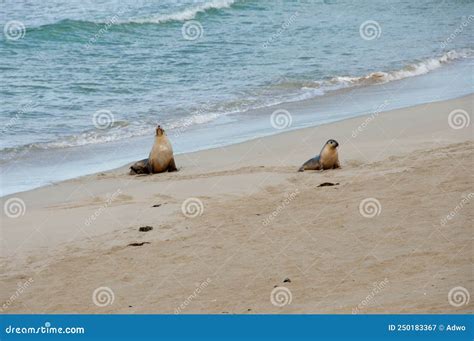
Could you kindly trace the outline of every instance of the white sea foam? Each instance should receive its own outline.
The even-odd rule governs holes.
[[[464,58],[472,58],[474,50],[466,50],[462,51],[450,51],[437,58],[429,58],[408,65],[402,69],[386,72],[378,71],[360,77],[338,76],[325,80],[310,82],[306,81],[302,82],[294,81],[275,85],[279,90],[287,88],[289,94],[283,97],[273,96],[265,98],[254,97],[253,104],[248,103],[248,98],[235,102],[227,103],[219,106],[219,110],[214,110],[217,108],[204,105],[199,111],[191,112],[188,116],[163,123],[169,134],[180,134],[193,126],[211,122],[223,116],[259,108],[275,106],[282,103],[299,101],[321,96],[329,92],[348,88],[379,84],[400,80],[425,74],[453,61]],[[154,127],[148,122],[135,122],[131,124],[125,121],[116,123],[109,129],[88,131],[59,140],[41,143],[35,143],[1,150],[3,155],[0,159],[7,160],[24,150],[39,149],[63,148],[110,142],[140,136],[148,135],[153,133]],[[235,104],[242,102],[246,105]]]
[[[373,72],[367,75],[359,77],[341,76],[334,77],[328,80],[320,81],[316,81],[310,85],[307,84],[301,88],[309,90],[314,88],[322,90],[317,93],[321,95],[328,91],[341,89],[356,86],[360,86],[376,84],[381,84],[389,82],[422,75],[439,68],[446,64],[459,59],[465,58],[469,58],[473,56],[473,50],[465,50],[457,52],[453,50],[448,52],[437,58],[429,58],[408,65],[401,69],[387,72],[379,71]]]
[[[148,23],[153,24],[157,24],[175,21],[185,21],[194,19],[198,13],[202,13],[212,9],[217,9],[228,8],[232,6],[235,2],[235,0],[212,0],[214,1],[206,2],[194,7],[188,8],[178,12],[167,14],[163,14],[142,18],[135,18],[127,20],[119,21],[118,24],[129,23],[134,23],[143,24]]]

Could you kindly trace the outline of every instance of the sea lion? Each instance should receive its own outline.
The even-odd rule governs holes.
[[[130,167],[130,174],[148,174],[165,172],[166,171],[170,172],[177,171],[176,165],[174,159],[172,146],[164,130],[159,124],[156,129],[155,140],[148,159],[144,159],[137,162]]]
[[[130,168],[130,174],[149,174],[150,172],[148,166],[148,158],[135,162]]]
[[[148,158],[148,166],[150,170],[150,173],[159,173],[167,171],[171,172],[177,170],[174,159],[172,146],[165,132],[159,124],[156,130],[155,141],[152,148]]]
[[[336,140],[330,139],[326,143],[323,147],[319,155],[307,161],[300,167],[298,171],[302,172],[305,170],[322,170],[340,168],[340,164],[338,158],[338,153],[337,148],[339,145]]]

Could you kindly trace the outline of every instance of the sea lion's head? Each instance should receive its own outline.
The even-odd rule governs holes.
[[[332,149],[336,149],[339,145],[339,143],[335,140],[333,139],[331,139],[327,141],[325,146],[326,146]]]
[[[159,124],[156,129],[156,136],[160,136],[165,135],[165,130],[162,128],[161,127]]]

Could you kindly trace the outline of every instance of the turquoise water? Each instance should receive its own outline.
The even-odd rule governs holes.
[[[2,195],[29,189],[67,178],[112,168],[146,156],[155,125],[160,122],[167,130],[178,153],[227,144],[280,131],[270,124],[269,115],[277,108],[291,108],[292,122],[290,129],[332,121],[366,113],[378,105],[373,95],[391,89],[397,94],[384,109],[455,97],[473,92],[472,72],[474,7],[473,1],[240,1],[223,0],[205,1],[78,1],[5,1],[1,3],[0,26],[4,28],[0,43],[0,81],[2,136],[0,147],[0,166],[2,174]],[[360,98],[357,106],[339,103],[337,93],[352,90]],[[320,109],[316,112],[307,112],[296,105],[302,101],[309,101]],[[196,144],[196,136],[204,132],[206,137]],[[27,164],[30,169],[26,175],[23,170]]]

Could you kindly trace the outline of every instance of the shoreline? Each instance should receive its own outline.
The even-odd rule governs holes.
[[[448,118],[451,112],[463,110],[471,116],[474,94],[456,99],[425,104],[381,113],[368,122],[369,114],[322,125],[294,130],[218,148],[176,155],[179,172],[130,177],[125,166],[1,198],[2,207],[11,197],[18,197],[24,204],[17,217],[4,217],[2,223],[2,283],[0,287],[0,306],[16,293],[18,283],[29,283],[28,288],[4,309],[3,313],[174,313],[177,308],[180,313],[349,313],[359,313],[459,313],[472,311],[473,302],[456,308],[445,300],[451,288],[461,286],[473,292],[471,234],[472,202],[463,202],[462,208],[455,209],[463,198],[471,198],[474,140],[471,125],[457,129],[451,128]],[[342,169],[320,172],[297,173],[298,166],[319,152],[323,143],[330,138],[337,139]],[[272,305],[270,296],[275,286],[288,288],[292,295],[292,303],[283,307]],[[91,298],[96,288],[108,287],[114,294],[114,304],[98,307]],[[369,198],[377,209],[375,213],[361,211],[361,204]],[[197,288],[201,291],[185,308],[179,308]],[[372,299],[363,301],[373,290],[373,283],[383,283]],[[354,138],[351,132],[363,126],[359,134]],[[154,228],[146,233],[138,230],[146,226]],[[336,184],[328,187],[317,187],[326,182]]]
[[[472,94],[471,79],[466,76],[472,69],[472,59],[463,59],[443,66],[424,74],[378,84],[355,86],[332,91],[320,96],[272,105],[240,112],[245,106],[235,112],[219,116],[215,119],[203,124],[197,124],[175,129],[166,129],[172,143],[176,154],[179,154],[222,147],[264,136],[271,136],[280,127],[275,124],[285,123],[287,118],[280,114],[283,119],[279,122],[271,122],[272,114],[279,111],[290,115],[289,125],[283,127],[285,131],[317,126],[336,121],[359,116],[376,111],[389,111],[437,101],[453,99]],[[1,197],[33,189],[86,175],[109,171],[148,156],[154,128],[150,125],[145,130],[150,129],[147,135],[124,138],[129,132],[120,130],[116,131],[111,135],[96,135],[98,141],[107,136],[113,139],[105,143],[87,143],[72,147],[47,149],[13,149],[10,154],[6,153],[0,171],[9,181],[2,184]],[[165,128],[169,122],[173,126],[173,121],[168,121],[165,114],[162,124]],[[347,102],[357,97],[357,105],[351,105]],[[196,115],[192,112],[194,119],[198,119],[201,111]],[[26,168],[30,171],[25,177],[23,173]],[[115,139],[115,134],[120,134],[121,138]],[[92,136],[80,136],[87,140]],[[115,117],[120,121],[120,115]]]
[[[378,111],[380,107],[373,110],[373,111],[349,117],[344,117],[337,120],[325,123],[316,123],[313,125],[291,128],[285,128],[285,130],[272,132],[259,136],[250,138],[240,141],[226,143],[222,145],[209,147],[205,147],[196,150],[174,153],[176,156],[214,150],[231,146],[238,145],[259,139],[290,133],[296,131],[327,126],[332,124],[349,120],[358,119],[362,117],[369,117],[374,115],[379,116],[393,111],[406,109],[424,105],[437,103],[447,101],[443,99],[441,99],[420,104],[405,106],[398,108]],[[54,181],[52,183],[30,189],[24,191],[20,191],[0,196],[0,199],[6,199],[21,194],[51,186],[56,186],[64,182],[77,180],[86,177],[113,172],[128,168],[134,161],[130,161],[119,166],[104,170],[85,174],[64,180]],[[312,98],[307,100],[302,100],[294,102],[284,103],[293,105],[310,106],[316,99]],[[453,100],[460,100],[474,95],[474,93],[462,95],[448,99],[448,101]],[[260,108],[253,111],[262,113],[270,108]],[[341,93],[330,93],[325,96],[332,97],[341,95]],[[350,91],[353,89],[340,89],[339,92]],[[274,108],[278,108],[282,107],[282,103],[274,106]],[[80,148],[84,146],[72,147],[75,148]],[[136,161],[142,158],[137,157]],[[148,139],[152,141],[152,136]],[[149,143],[151,148],[152,142]],[[139,137],[142,139],[145,137]]]

